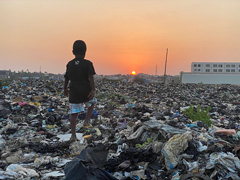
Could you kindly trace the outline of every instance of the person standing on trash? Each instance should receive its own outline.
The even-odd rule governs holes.
[[[84,41],[80,40],[76,40],[73,45],[72,53],[76,56],[73,60],[69,61],[66,67],[66,72],[64,76],[65,77],[64,88],[64,95],[69,98],[69,105],[71,117],[70,121],[71,127],[71,131],[72,135],[70,141],[77,141],[76,132],[76,124],[78,113],[84,111],[84,103],[88,109],[87,110],[86,117],[84,121],[83,126],[91,126],[90,122],[90,118],[92,114],[94,106],[97,101],[95,97],[95,93],[94,76],[96,74],[92,62],[88,60],[84,59],[86,51],[86,45]]]

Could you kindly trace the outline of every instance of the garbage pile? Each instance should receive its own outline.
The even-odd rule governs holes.
[[[68,99],[63,96],[63,81],[28,80],[24,81],[16,80],[1,88],[0,97],[0,179],[36,179],[47,180],[51,179],[82,180],[124,180],[158,180],[162,179],[181,180],[192,178],[199,179],[216,179],[233,180],[240,179],[240,115],[239,86],[229,85],[173,84],[142,83],[101,79],[96,82],[96,95],[98,102],[91,118],[92,127],[87,128],[83,127],[83,121],[87,112],[79,113],[76,131],[79,141],[73,142],[69,141],[71,133],[70,126],[70,117],[68,113]],[[195,119],[186,113],[191,107],[194,111]],[[208,114],[204,115],[206,109]],[[200,114],[196,116],[198,110]]]

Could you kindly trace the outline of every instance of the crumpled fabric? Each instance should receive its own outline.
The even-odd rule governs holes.
[[[138,131],[136,131],[128,137],[126,138],[129,140],[133,140],[139,138],[146,128],[145,126],[141,126],[141,127],[136,130]]]
[[[230,172],[234,173],[240,171],[240,163],[239,159],[232,154],[233,153],[227,152],[229,153],[219,152],[215,152],[213,153],[212,153],[206,167],[208,169],[214,168],[216,166],[214,165],[220,164],[227,168]]]
[[[178,162],[178,156],[187,149],[188,145],[188,141],[192,140],[192,137],[191,132],[186,132],[183,134],[179,134],[175,135],[167,141],[162,150],[162,154],[164,155],[165,159],[165,164],[167,169],[169,170],[173,169],[177,166]]]
[[[39,175],[35,170],[27,168],[22,167],[21,165],[16,164],[12,164],[8,166],[6,170],[6,171],[11,172],[11,171],[16,172],[20,174],[23,174],[24,176],[33,177],[39,177]]]

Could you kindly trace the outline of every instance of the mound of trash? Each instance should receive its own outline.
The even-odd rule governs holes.
[[[240,87],[232,85],[175,84],[164,84],[147,82],[130,82],[125,79],[111,80],[103,78],[96,80],[96,97],[98,101],[91,118],[92,127],[84,128],[83,121],[87,112],[83,112],[78,115],[78,123],[76,129],[78,141],[70,142],[71,131],[70,126],[70,116],[68,112],[68,99],[63,96],[63,81],[49,80],[14,80],[7,86],[2,87],[0,93],[0,180],[11,179],[33,180],[37,179],[44,180],[56,179],[77,180],[156,180],[164,179],[183,180],[191,178],[209,180],[236,180],[240,178]]]

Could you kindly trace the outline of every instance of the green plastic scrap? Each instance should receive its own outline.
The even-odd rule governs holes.
[[[152,142],[152,138],[147,138],[147,141],[142,144],[142,145],[140,144],[136,144],[135,147],[138,148],[142,148],[151,143]]]

